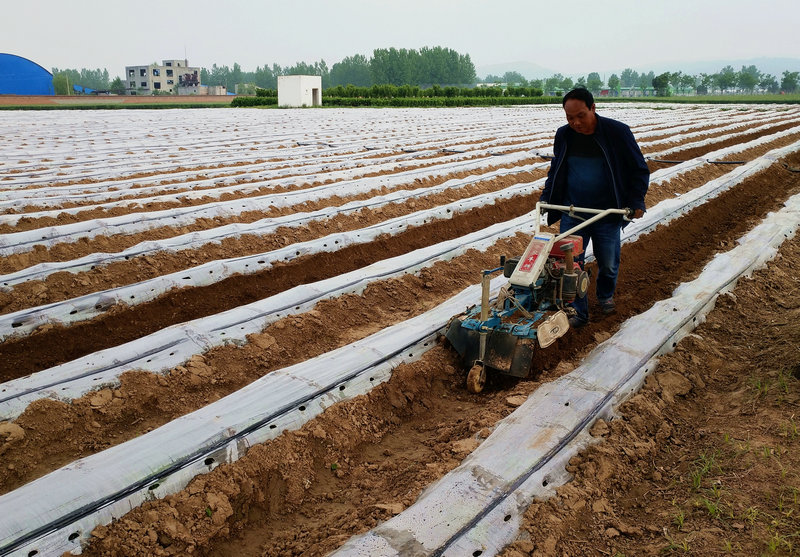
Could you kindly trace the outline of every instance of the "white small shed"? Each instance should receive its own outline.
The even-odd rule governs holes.
[[[322,95],[321,76],[297,75],[290,75],[288,76],[278,76],[278,106],[285,107],[322,106]]]

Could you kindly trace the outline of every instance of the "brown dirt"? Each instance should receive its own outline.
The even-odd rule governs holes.
[[[526,513],[520,539],[505,550],[502,556],[645,555],[786,555],[795,554],[800,526],[800,503],[797,496],[800,483],[800,452],[796,413],[800,402],[800,315],[798,279],[800,248],[791,240],[782,247],[779,258],[749,280],[743,280],[731,296],[723,296],[707,320],[671,354],[663,357],[641,391],[620,408],[618,419],[594,426],[594,434],[604,440],[571,459],[568,469],[575,477],[551,501],[534,503]]]
[[[80,222],[93,219],[106,218],[142,212],[161,211],[177,208],[199,206],[214,202],[250,198],[268,194],[276,194],[304,189],[335,182],[330,177],[329,179],[288,186],[266,186],[257,190],[246,192],[224,193],[218,199],[211,196],[196,198],[182,198],[176,201],[152,201],[142,204],[130,204],[123,206],[91,208],[98,204],[89,205],[86,209],[75,213],[61,213],[54,217],[49,216],[39,217],[23,216],[13,225],[0,223],[0,233],[11,233]],[[385,170],[374,172],[365,172],[361,177],[372,177],[388,175],[401,171],[426,168],[437,164],[434,157],[429,157],[418,165],[397,170]],[[418,181],[426,187],[432,183],[440,183],[449,179],[473,175],[470,173],[453,173],[446,178],[436,177]],[[324,207],[337,202],[336,197],[320,201],[307,203],[308,207]],[[277,215],[263,212],[244,212],[257,216],[252,220]],[[375,191],[352,197],[354,199],[367,199],[379,194]],[[511,163],[488,168],[492,169],[517,167],[519,163]],[[485,154],[462,157],[462,161],[485,158]],[[39,207],[23,207],[21,212],[32,211],[40,211]],[[219,226],[221,221],[217,219],[205,219],[216,223],[212,226]],[[276,214],[286,214],[287,210],[278,208]],[[62,208],[76,207],[76,204],[65,204]],[[230,222],[245,222],[234,217]],[[390,190],[375,188],[383,193]],[[291,213],[301,209],[291,209]],[[289,174],[283,177],[293,176]]]
[[[418,364],[398,367],[390,381],[369,394],[336,406],[299,430],[250,451],[244,459],[195,479],[186,489],[165,499],[146,503],[108,527],[98,528],[86,555],[114,555],[130,553],[228,555],[324,555],[352,535],[367,530],[411,504],[427,485],[454,467],[489,434],[492,425],[519,405],[538,385],[573,369],[584,353],[611,334],[618,323],[669,293],[678,281],[697,272],[714,248],[730,249],[739,233],[711,231],[696,222],[707,219],[735,223],[737,217],[723,218],[727,211],[740,207],[739,218],[747,214],[745,199],[773,181],[786,182],[793,193],[800,193],[800,178],[784,172],[760,175],[744,198],[733,189],[716,202],[625,247],[617,314],[592,323],[552,351],[541,378],[516,383],[496,380],[485,394],[466,394],[453,354],[445,347],[436,347]],[[631,512],[618,520],[612,510],[618,483],[635,489],[640,485],[631,468],[651,469],[647,451],[659,446],[650,440],[667,434],[681,448],[697,431],[698,418],[706,415],[710,404],[704,400],[683,422],[684,432],[672,426],[662,431],[660,415],[651,405],[634,406],[629,425],[625,419],[611,422],[612,431],[637,431],[636,444],[628,437],[612,450],[599,446],[570,463],[577,468],[584,461],[586,489],[564,486],[570,505],[557,501],[533,506],[528,513],[525,530],[531,536],[509,548],[509,555],[526,555],[537,548],[541,555],[594,555],[607,545],[614,550],[630,537],[646,537],[650,518],[642,519],[640,505],[628,502]],[[647,383],[672,404],[680,398],[682,384],[694,379],[694,368],[686,366],[659,373]],[[779,305],[791,304],[798,287],[793,272],[779,272],[770,291],[780,293]],[[710,321],[724,346],[733,321],[743,334],[750,326],[744,312]],[[777,357],[794,347],[800,328],[794,325],[794,339],[782,339],[782,348],[770,351]],[[782,259],[795,270],[800,262],[800,250],[793,249]],[[709,244],[686,242],[693,230],[701,235],[707,231]],[[759,446],[739,471],[758,464]],[[727,392],[714,393],[719,408],[727,407]],[[621,464],[617,474],[605,459],[616,454]],[[682,504],[697,515],[703,514],[689,497]],[[792,483],[785,479],[785,507],[788,511]],[[657,489],[669,488],[670,484],[664,468]],[[597,510],[593,522],[587,522],[588,502]],[[752,352],[744,341],[742,358],[752,362]],[[789,370],[797,367],[800,357],[795,351]],[[673,379],[672,373],[686,373],[691,379]],[[790,315],[779,320],[784,326],[793,321]],[[745,217],[751,226],[760,216]],[[770,462],[774,476],[782,469]],[[769,307],[758,315],[774,316]],[[764,343],[765,348],[776,342],[775,336]],[[799,392],[787,372],[784,377]],[[715,365],[725,359],[719,352]],[[620,539],[609,527],[623,533]],[[702,431],[709,431],[701,417]],[[794,291],[784,291],[794,282]],[[713,485],[711,474],[705,484]],[[638,395],[629,406],[644,396]]]
[[[228,95],[188,96],[88,96],[79,96],[7,95],[0,95],[0,105],[7,106],[36,106],[59,105],[80,105],[89,104],[93,105],[108,104],[171,104],[175,103],[186,104],[197,104],[218,103],[222,105],[229,105],[233,97]]]
[[[115,253],[144,241],[153,241],[191,232],[206,230],[233,223],[248,223],[267,218],[273,218],[299,212],[310,212],[329,207],[339,206],[351,201],[368,199],[389,193],[390,189],[382,187],[369,192],[346,197],[334,196],[316,201],[310,201],[287,207],[275,207],[265,211],[246,211],[230,217],[199,218],[191,224],[179,227],[162,227],[139,233],[83,238],[75,242],[60,243],[48,248],[38,245],[31,251],[0,258],[0,272],[8,273],[46,261],[68,261],[91,253]],[[10,233],[47,226],[65,225],[80,220],[99,218],[110,216],[106,211],[100,209],[75,215],[62,215],[56,218],[31,219],[22,221],[15,227],[8,226],[1,233]],[[415,180],[402,187],[409,190],[421,189],[439,185],[449,180],[469,177],[474,175],[468,172],[458,172],[443,176]],[[271,194],[311,187],[307,184],[299,187],[270,188]],[[149,204],[144,210],[168,209],[173,205]],[[488,167],[485,172],[516,166],[511,164]],[[134,211],[120,208],[116,214],[127,214]],[[526,174],[528,178],[541,176],[539,171]],[[216,200],[205,199],[203,203]],[[540,162],[532,160],[523,163]],[[383,175],[392,174],[384,171]],[[456,196],[461,194],[454,190]]]
[[[113,263],[87,272],[78,273],[58,272],[43,280],[33,280],[20,284],[8,292],[0,292],[0,314],[9,313],[22,309],[68,299],[96,291],[101,284],[127,285],[216,260],[265,253],[292,244],[319,238],[332,233],[354,230],[429,208],[482,194],[500,190],[515,184],[533,181],[544,176],[545,170],[495,178],[449,191],[425,196],[407,201],[310,222],[301,227],[281,227],[272,234],[259,235],[247,234],[177,252],[162,251]],[[59,244],[48,252],[59,252],[58,260],[71,260],[79,256],[79,252],[97,253],[91,246],[103,243],[107,245],[116,237],[104,237],[81,242],[80,249],[74,244]],[[6,257],[6,262],[29,263],[47,256],[47,250],[38,250]],[[119,236],[125,245],[130,244],[142,234]],[[338,197],[330,202],[338,205],[355,199]],[[314,210],[322,207],[312,207],[302,206],[291,210],[304,211]],[[114,253],[118,249],[105,249],[102,253]]]
[[[611,334],[619,323],[667,295],[678,283],[694,276],[715,251],[731,249],[736,239],[788,195],[800,192],[800,176],[775,165],[685,217],[624,247],[616,314],[596,321],[560,341],[539,359],[540,378],[516,382],[493,379],[484,395],[467,394],[452,351],[441,345],[417,363],[398,367],[390,381],[370,394],[333,407],[301,429],[250,450],[242,460],[195,479],[186,489],[165,499],[144,504],[110,526],[96,529],[86,555],[321,555],[411,504],[425,487],[459,463],[488,434],[496,421],[509,413],[539,385],[571,370],[591,347]],[[649,380],[647,388],[624,408],[622,419],[609,423],[606,443],[591,448],[572,463],[577,478],[553,502],[533,505],[520,540],[507,550],[510,556],[538,551],[544,555],[648,554],[665,547],[653,528],[670,525],[675,500],[687,517],[681,530],[667,528],[672,544],[705,554],[718,551],[711,538],[729,539],[739,554],[752,554],[751,548],[790,542],[797,529],[793,521],[797,463],[792,453],[793,417],[773,415],[775,427],[759,414],[750,422],[748,390],[768,407],[776,396],[783,411],[795,406],[796,381],[789,377],[798,366],[796,312],[798,253],[785,248],[777,265],[789,265],[780,272],[760,273],[737,290],[736,312],[717,319],[718,359],[696,364],[711,341],[664,358],[664,365],[683,354],[686,358],[666,371],[685,375],[693,388],[676,391],[673,385],[686,385],[672,375]],[[474,253],[415,275],[373,285],[361,296],[346,296],[323,303],[316,310],[275,323],[244,347],[218,347],[161,377],[143,373],[126,373],[120,387],[92,394],[70,405],[45,401],[34,403],[19,419],[0,430],[0,493],[12,489],[62,464],[133,437],[229,393],[269,371],[340,346],[428,308],[475,280],[478,272],[502,253],[519,253],[526,240],[520,235],[480,254]],[[693,467],[715,430],[708,424],[709,407],[727,409],[729,402],[746,411],[721,415],[718,427],[737,443],[756,439],[755,433],[787,432],[782,446],[772,438],[746,452],[721,450],[717,461],[728,474],[709,472],[696,492],[686,491]],[[454,220],[443,233],[422,227],[402,240],[423,245],[513,216],[517,207],[499,206],[472,212],[468,223]],[[648,204],[695,187],[721,171],[714,167],[651,192]],[[729,521],[704,519],[704,502],[714,490],[726,511],[757,509]],[[689,414],[673,417],[667,411],[700,393],[700,374],[708,391]],[[747,318],[754,315],[770,322],[768,342],[757,344]],[[646,514],[638,504],[646,491],[631,492],[652,481],[651,493],[671,495],[647,500],[657,514]],[[38,343],[18,354],[17,364],[37,369]],[[747,305],[741,288],[752,284],[764,308],[761,313]],[[159,311],[176,314],[193,305],[189,298],[176,298]],[[726,390],[711,381],[726,375],[718,370],[738,362],[727,375],[741,382]],[[228,289],[237,296],[263,287],[262,283],[230,283]],[[55,346],[69,329],[34,334]],[[358,266],[378,255],[367,250],[352,253]],[[758,482],[785,482],[764,498]],[[389,238],[375,244],[383,258],[395,248]],[[748,383],[741,375],[754,367],[764,372]],[[320,272],[303,268],[302,280],[318,280]],[[787,366],[782,376],[773,364],[782,353]],[[658,401],[642,403],[649,387]],[[105,335],[115,332],[116,325],[97,328]],[[685,458],[651,465],[657,457],[673,458]],[[785,161],[800,167],[800,154]],[[743,415],[741,431],[730,423]],[[760,461],[765,446],[774,450]],[[727,489],[739,481],[740,492]],[[575,500],[590,503],[578,509]],[[762,545],[744,545],[748,538]]]

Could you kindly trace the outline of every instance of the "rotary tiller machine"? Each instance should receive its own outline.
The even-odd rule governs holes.
[[[583,252],[582,238],[574,233],[608,215],[622,215],[626,219],[632,212],[628,209],[609,209],[603,210],[537,203],[535,232],[521,258],[501,258],[500,267],[481,272],[482,297],[480,305],[471,306],[463,313],[452,318],[447,327],[445,336],[461,357],[467,373],[467,387],[470,392],[477,393],[483,390],[488,371],[522,378],[530,375],[535,350],[546,348],[566,333],[569,328],[569,316],[576,313],[569,303],[586,295],[589,284],[588,274],[574,259]],[[577,213],[591,216],[576,226],[558,235],[540,231],[541,215],[548,210],[556,210],[577,218]],[[493,303],[489,300],[491,275],[501,270],[509,280]]]

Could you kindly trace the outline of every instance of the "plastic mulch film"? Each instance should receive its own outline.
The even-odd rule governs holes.
[[[64,271],[75,273],[83,272],[116,262],[162,251],[176,252],[187,249],[196,249],[204,244],[221,242],[227,238],[235,238],[244,235],[255,235],[262,236],[273,233],[280,227],[300,227],[316,220],[329,219],[338,215],[346,215],[366,208],[375,209],[391,203],[399,203],[408,200],[465,187],[479,182],[530,171],[546,167],[548,163],[540,163],[535,165],[528,165],[507,169],[502,169],[466,178],[449,180],[442,185],[416,190],[397,190],[384,195],[372,197],[367,200],[357,200],[333,207],[327,207],[311,212],[300,212],[289,215],[263,219],[250,223],[235,223],[158,240],[142,242],[120,252],[108,253],[96,253],[69,261],[41,263],[0,277],[0,290],[12,288],[18,284],[30,280],[41,280],[53,273]]]
[[[370,282],[415,272],[436,262],[459,256],[469,249],[485,249],[501,238],[533,230],[534,220],[531,213],[509,221],[496,224],[466,236],[419,249],[404,255],[380,261],[355,271],[314,283],[300,285],[278,294],[225,312],[169,327],[147,336],[116,347],[100,351],[29,376],[4,383],[0,389],[0,420],[15,419],[32,401],[45,397],[63,401],[70,401],[102,386],[118,384],[118,376],[131,369],[163,373],[186,361],[193,355],[226,343],[246,343],[248,334],[257,333],[270,323],[287,315],[309,311],[318,301],[348,293],[361,293]]]
[[[515,538],[525,511],[532,501],[552,495],[555,488],[570,479],[564,468],[570,457],[589,443],[588,429],[599,416],[606,419],[612,416],[614,407],[639,389],[647,373],[653,370],[658,356],[673,349],[679,340],[702,322],[720,294],[732,289],[738,280],[774,257],[780,244],[795,235],[800,219],[800,196],[794,196],[780,212],[770,214],[761,224],[739,240],[739,246],[714,258],[696,280],[679,286],[671,298],[658,302],[649,310],[628,320],[612,338],[597,346],[576,370],[538,389],[521,406],[497,425],[493,433],[459,466],[426,490],[411,507],[363,535],[350,539],[333,555],[344,556],[447,555],[494,555]]]
[[[0,339],[27,333],[47,322],[69,323],[92,318],[118,304],[133,305],[151,300],[173,288],[211,284],[234,274],[251,274],[270,268],[274,263],[290,261],[302,256],[320,252],[331,252],[352,245],[367,243],[384,234],[394,235],[410,228],[438,219],[447,220],[455,214],[511,197],[528,194],[540,188],[545,179],[541,179],[534,182],[515,185],[496,192],[492,192],[392,219],[361,229],[328,235],[322,238],[291,245],[266,253],[214,261],[188,269],[118,288],[85,295],[65,301],[27,309],[0,316]]]
[[[483,159],[454,162],[382,176],[347,180],[308,188],[227,201],[219,201],[198,206],[178,207],[160,211],[142,212],[6,234],[0,236],[0,256],[32,250],[35,245],[49,246],[62,242],[73,242],[80,238],[92,238],[99,235],[130,234],[161,227],[177,227],[190,225],[198,219],[235,216],[247,211],[264,211],[278,207],[287,207],[309,201],[316,201],[336,196],[350,196],[384,188],[398,188],[418,178],[432,178],[458,172],[477,171],[483,168],[520,161],[531,156],[523,151],[496,157],[488,155]],[[110,209],[119,206],[143,206],[152,201],[178,201],[182,198],[203,198],[215,195],[210,189],[172,195],[168,200],[155,198],[127,200],[99,205],[92,207]],[[0,215],[0,224],[14,225],[21,219],[50,217],[55,219],[59,215],[80,213],[87,210],[87,206],[29,213]],[[265,183],[253,185],[253,189],[269,185],[300,185],[307,182],[307,177],[293,177],[271,184]]]
[[[334,403],[366,392],[389,377],[393,368],[416,359],[434,344],[437,333],[451,317],[480,296],[477,284],[424,314],[383,330],[362,340],[310,360],[271,373],[226,397],[137,438],[72,463],[0,497],[0,555],[9,550],[50,554],[76,549],[97,524],[105,524],[152,497],[162,497],[183,488],[194,475],[209,471],[222,463],[237,460],[251,445],[272,439],[287,429],[296,429]],[[506,279],[502,276],[492,281],[495,293]]]

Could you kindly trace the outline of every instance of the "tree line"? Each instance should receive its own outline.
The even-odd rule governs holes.
[[[754,93],[759,92],[776,94],[780,92],[793,93],[800,91],[800,72],[784,71],[780,79],[773,75],[761,72],[755,65],[743,66],[739,72],[729,65],[714,74],[702,73],[696,75],[680,72],[665,72],[656,76],[653,71],[640,73],[630,68],[623,70],[620,75],[612,74],[605,82],[596,71],[575,79],[558,74],[545,79],[527,80],[517,72],[507,72],[502,76],[489,75],[484,79],[484,83],[498,83],[519,85],[540,88],[548,95],[560,95],[575,87],[584,87],[597,94],[606,88],[610,96],[618,96],[625,90],[636,90],[641,93],[652,90],[657,96],[727,94],[734,92]]]
[[[310,63],[302,62],[283,67],[277,64],[259,66],[253,71],[244,71],[237,62],[231,66],[213,64],[211,68],[201,68],[200,82],[205,85],[223,85],[231,92],[254,95],[257,88],[270,90],[277,89],[277,78],[284,75],[321,75],[323,89],[341,92],[343,87],[370,88],[377,85],[409,86],[423,89],[452,87],[469,88],[481,84],[485,86],[500,85],[505,89],[521,88],[542,91],[544,95],[560,95],[575,87],[584,87],[597,94],[605,90],[610,97],[625,94],[687,95],[728,94],[735,92],[759,93],[800,92],[800,72],[784,71],[781,77],[762,72],[754,65],[744,66],[738,71],[729,65],[714,73],[689,74],[678,71],[655,75],[653,71],[640,73],[629,68],[604,80],[597,71],[576,79],[557,73],[548,78],[527,80],[518,72],[510,71],[501,76],[488,74],[483,80],[477,78],[474,65],[469,56],[444,47],[437,46],[414,49],[375,49],[370,57],[359,54],[347,57],[329,67],[324,60]],[[96,90],[106,90],[119,94],[125,94],[125,83],[118,77],[111,80],[107,69],[81,70],[53,68],[55,94],[69,94],[72,86],[76,84]]]
[[[347,57],[329,68],[324,60],[312,63],[299,62],[293,66],[282,67],[277,64],[258,66],[254,72],[244,72],[236,62],[233,67],[213,65],[210,71],[203,69],[201,73],[201,82],[210,85],[225,85],[229,91],[234,91],[236,84],[247,83],[263,89],[276,89],[278,76],[289,75],[321,75],[323,89],[340,86],[370,87],[374,85],[384,85],[429,87],[435,85],[471,86],[477,82],[475,68],[468,54],[461,54],[451,49],[437,46],[418,49],[375,49],[371,58],[358,54]]]

